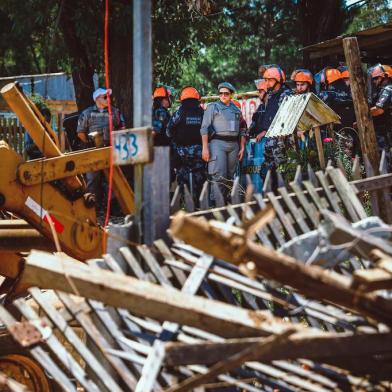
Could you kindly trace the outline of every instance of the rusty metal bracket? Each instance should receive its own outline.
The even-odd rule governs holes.
[[[39,330],[33,322],[29,321],[23,321],[21,322],[17,322],[8,329],[14,339],[23,347],[29,347],[41,342],[43,340],[43,336]]]

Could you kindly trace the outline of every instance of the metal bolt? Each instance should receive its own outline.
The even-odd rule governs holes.
[[[23,175],[26,180],[27,180],[31,178],[31,173],[28,171],[24,171]]]
[[[73,171],[75,169],[75,165],[74,161],[70,160],[72,161],[67,161],[65,167],[66,171]]]
[[[0,206],[3,206],[5,204],[6,200],[5,196],[1,193],[0,194]]]

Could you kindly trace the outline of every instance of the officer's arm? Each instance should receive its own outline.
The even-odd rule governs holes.
[[[213,120],[214,109],[214,105],[213,104],[209,104],[211,105],[208,105],[204,113],[201,127],[200,132],[202,136],[205,135],[207,135],[207,143],[208,141],[208,136],[209,130],[212,124]]]
[[[370,110],[371,115],[374,117],[382,115],[384,113],[385,109],[388,105],[391,105],[392,97],[392,91],[386,88],[384,88],[381,93],[374,107],[373,106]]]
[[[170,138],[174,137],[175,133],[175,130],[179,122],[180,122],[181,116],[180,110],[179,110],[175,112],[170,119],[166,129],[166,133],[169,138]]]

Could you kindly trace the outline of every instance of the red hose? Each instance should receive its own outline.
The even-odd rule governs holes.
[[[105,7],[104,30],[104,55],[105,77],[105,85],[106,89],[110,89],[109,68],[109,35],[108,37],[109,29],[109,0],[105,0]],[[113,174],[113,153],[111,148],[110,152],[108,184],[108,191],[106,211],[105,221],[104,225],[107,226],[109,221],[111,205],[112,190]],[[109,141],[111,147],[113,143],[113,127],[112,110],[111,97],[108,93],[107,100],[108,98],[109,129]],[[106,235],[104,235],[104,244],[103,248],[106,249]]]

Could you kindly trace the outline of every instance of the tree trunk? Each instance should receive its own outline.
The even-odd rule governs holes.
[[[300,5],[300,20],[303,27],[302,32],[302,45],[307,46],[333,38],[341,34],[343,25],[344,13],[341,0],[301,0]],[[304,54],[304,65],[308,68],[310,65],[310,61],[306,54]]]
[[[71,62],[72,68],[72,74],[75,91],[77,107],[80,111],[93,104],[92,94],[94,90],[93,76],[94,74],[94,68],[90,63],[87,51],[80,37],[78,36],[75,21],[75,12],[78,8],[79,2],[75,0],[67,0],[64,3],[60,18],[60,25]]]
[[[114,104],[119,107],[125,118],[127,127],[131,127],[133,118],[132,97],[133,80],[132,55],[132,0],[127,0],[122,4],[115,2],[115,7],[111,7],[110,13],[111,15],[109,27],[109,53],[110,85],[113,90]]]

